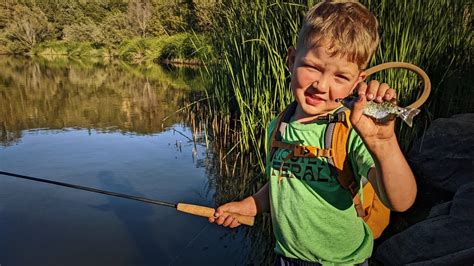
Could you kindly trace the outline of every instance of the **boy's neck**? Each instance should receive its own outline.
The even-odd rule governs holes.
[[[305,113],[304,112],[299,105],[298,105],[295,110],[294,114],[292,116],[292,120],[299,122],[297,123],[306,124],[312,123],[319,120],[318,119],[318,118],[326,116],[333,113],[342,106],[343,105],[341,105],[329,112],[322,113],[311,115],[309,115]]]

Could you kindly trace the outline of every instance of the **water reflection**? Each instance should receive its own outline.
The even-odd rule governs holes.
[[[137,257],[141,259],[135,263],[142,264],[153,261],[157,257],[168,255],[155,248],[159,246],[160,240],[156,234],[150,234],[156,226],[152,219],[154,206],[147,204],[137,204],[131,201],[125,201],[121,199],[113,197],[107,197],[107,203],[93,206],[89,205],[89,207],[105,212],[113,213],[122,224],[123,229],[133,246],[137,247]],[[113,191],[126,191],[130,194],[135,196],[144,197],[128,180],[124,179],[120,183],[116,180],[114,172],[110,171],[99,171],[97,179],[103,188],[109,189]]]
[[[156,133],[180,120],[179,114],[163,121],[165,117],[177,109],[184,100],[191,98],[201,87],[195,71],[189,69],[183,70],[170,70],[158,65],[142,66],[133,66],[117,61],[86,64],[81,61],[64,61],[56,59],[52,62],[37,59],[31,60],[9,57],[0,57],[0,127],[0,142],[4,145],[9,145],[21,139],[21,130],[41,128],[55,129],[72,128],[91,128],[107,131],[117,131],[144,134]]]
[[[73,61],[55,57],[53,61],[0,57],[0,170],[8,171],[127,194],[172,202],[183,202],[211,206],[246,197],[256,191],[265,181],[258,173],[256,158],[251,154],[242,154],[231,148],[239,142],[239,136],[233,129],[235,121],[210,116],[199,90],[202,86],[195,70],[185,69],[169,69],[159,66],[131,66],[119,61],[103,62]],[[5,178],[0,178],[0,203],[0,256],[5,264],[30,265],[38,261],[51,265],[213,265],[219,264],[244,265],[269,265],[273,258],[273,245],[269,216],[259,217],[255,226],[231,230],[208,224],[206,219],[178,212],[170,208],[156,207],[130,201]],[[181,112],[174,112],[183,106],[189,106]],[[8,245],[14,241],[22,245]],[[81,255],[87,248],[88,256]]]

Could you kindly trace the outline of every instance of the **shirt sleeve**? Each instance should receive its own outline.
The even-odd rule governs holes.
[[[348,145],[347,149],[350,162],[354,173],[358,182],[360,182],[361,177],[368,179],[368,171],[375,165],[374,160],[370,153],[367,149],[361,138],[354,129],[351,129],[349,135]]]
[[[267,134],[266,139],[267,137],[266,146],[266,165],[265,170],[266,168],[267,177],[269,177],[271,162],[270,154],[271,150],[271,137],[272,133],[275,128],[278,118],[279,117],[275,117],[269,124],[267,128]]]

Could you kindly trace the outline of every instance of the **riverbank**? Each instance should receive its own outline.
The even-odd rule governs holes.
[[[91,42],[48,41],[37,45],[28,53],[23,55],[34,57],[50,58],[59,56],[73,58],[84,58],[119,59],[131,63],[158,63],[188,65],[196,66],[201,64],[202,60],[207,57],[212,53],[212,49],[206,37],[202,35],[196,35],[185,33],[181,33],[170,36],[164,36],[149,38],[137,38],[125,40],[116,46],[107,46]],[[13,54],[3,48],[2,54]]]

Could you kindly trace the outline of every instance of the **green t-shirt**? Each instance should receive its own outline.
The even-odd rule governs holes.
[[[358,217],[349,191],[340,186],[336,176],[332,176],[325,157],[309,158],[293,157],[285,162],[282,169],[282,181],[278,182],[279,170],[283,160],[291,151],[278,148],[271,160],[267,157],[267,175],[270,180],[270,196],[271,214],[276,243],[275,252],[286,257],[321,263],[325,265],[355,264],[360,263],[372,255],[373,239],[370,230],[363,220]],[[303,124],[296,121],[290,121],[285,129],[282,141],[286,143],[293,143],[298,141],[303,145],[309,145],[319,147],[324,147],[325,122],[316,122],[308,124]],[[373,159],[355,130],[350,130],[347,150],[352,169],[357,177],[367,177],[368,171],[374,164]],[[276,122],[274,118],[269,127],[268,136],[270,136]]]

